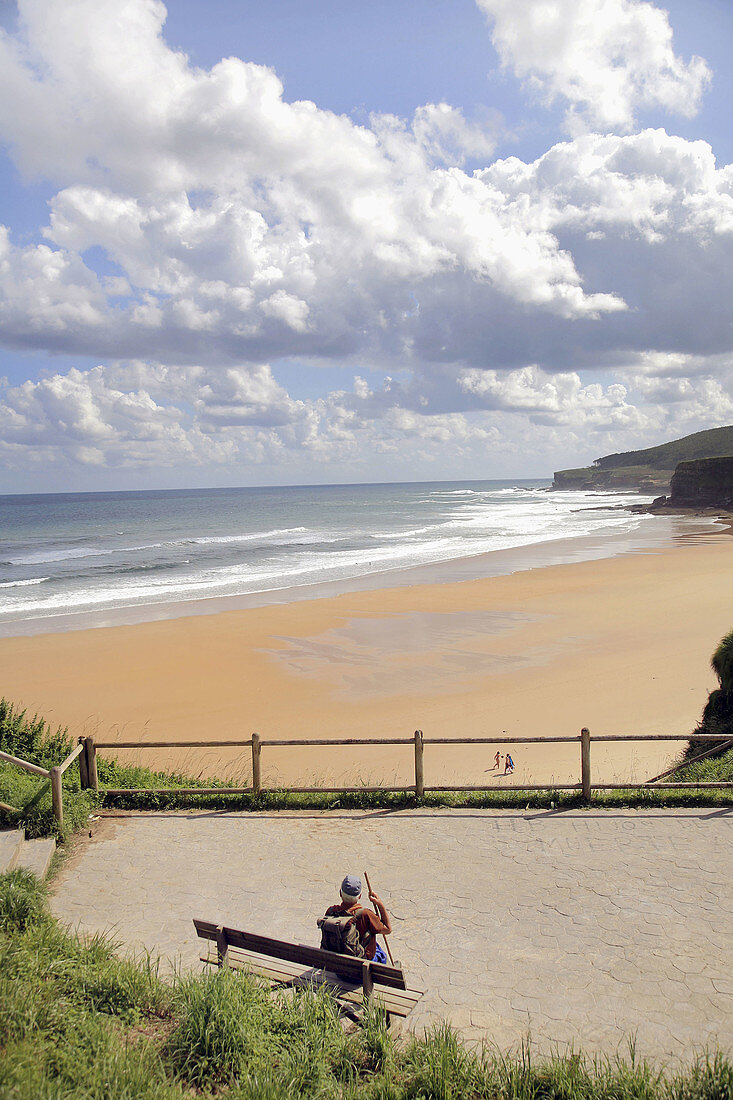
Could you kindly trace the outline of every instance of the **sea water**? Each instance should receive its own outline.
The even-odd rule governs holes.
[[[279,599],[297,598],[331,583],[343,589],[382,585],[408,571],[430,566],[482,561],[487,554],[505,563],[492,571],[512,572],[523,548],[562,544],[590,547],[589,538],[624,538],[660,522],[656,517],[631,513],[628,505],[646,500],[637,493],[551,492],[548,480],[178,490],[11,496],[0,497],[0,633],[6,635],[160,617],[185,612],[185,605],[218,597],[264,602],[276,592]],[[486,575],[478,567],[460,575]],[[579,549],[575,556],[599,556]]]

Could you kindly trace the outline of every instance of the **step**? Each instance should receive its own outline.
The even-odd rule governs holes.
[[[46,877],[56,848],[56,840],[51,837],[26,840],[21,846],[16,865],[31,871],[41,880]]]
[[[4,873],[13,869],[17,864],[19,853],[26,837],[23,829],[0,830],[0,873]]]

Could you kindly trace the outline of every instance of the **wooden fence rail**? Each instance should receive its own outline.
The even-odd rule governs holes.
[[[49,769],[45,769],[22,759],[0,751],[0,760],[18,767],[31,774],[40,776],[50,781],[53,812],[60,828],[63,824],[63,796],[62,775],[78,757],[80,761],[80,776],[82,788],[90,786],[85,780],[86,776],[82,759],[87,753],[85,741],[81,738],[79,743],[67,756],[60,765],[53,766]],[[22,813],[21,809],[0,802],[0,806],[6,811],[18,814]],[[31,801],[30,805],[36,802],[46,788],[45,784],[41,791],[37,793]]]
[[[31,763],[1,751],[0,752],[0,760],[14,765],[26,771],[26,772],[48,778],[50,774],[49,771]]]
[[[606,735],[592,736],[585,726],[577,736],[546,737],[469,737],[463,738],[427,737],[418,729],[412,738],[262,739],[257,732],[247,739],[185,742],[96,742],[90,737],[83,739],[84,753],[80,760],[83,785],[99,790],[95,755],[98,749],[250,748],[252,756],[252,786],[239,788],[223,787],[109,788],[104,792],[110,795],[184,793],[203,795],[226,794],[259,794],[263,791],[261,775],[262,749],[279,747],[393,746],[414,745],[414,783],[397,786],[341,786],[279,787],[271,789],[293,793],[401,792],[413,789],[418,799],[428,792],[467,792],[488,790],[486,786],[464,785],[435,786],[425,784],[424,753],[425,745],[502,745],[552,743],[575,743],[580,745],[580,782],[573,784],[542,784],[502,785],[501,791],[580,791],[584,800],[590,802],[594,790],[616,790],[733,788],[733,782],[659,782],[668,772],[642,783],[593,783],[591,769],[591,743],[596,742],[659,741],[731,741],[729,735],[672,734],[652,735]]]

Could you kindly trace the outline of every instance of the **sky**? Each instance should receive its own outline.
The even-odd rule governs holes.
[[[0,0],[0,493],[214,486],[533,477],[733,421],[733,76],[733,4],[726,0],[369,0],[168,0]]]

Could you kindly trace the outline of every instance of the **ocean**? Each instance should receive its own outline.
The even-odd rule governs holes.
[[[547,480],[523,480],[117,492],[0,497],[0,634],[9,635],[143,620],[216,609],[223,598],[232,606],[281,601],[327,592],[414,582],[417,575],[436,580],[490,575],[562,560],[605,556],[669,537],[671,520],[631,513],[626,506],[649,499],[634,493],[551,492]]]

